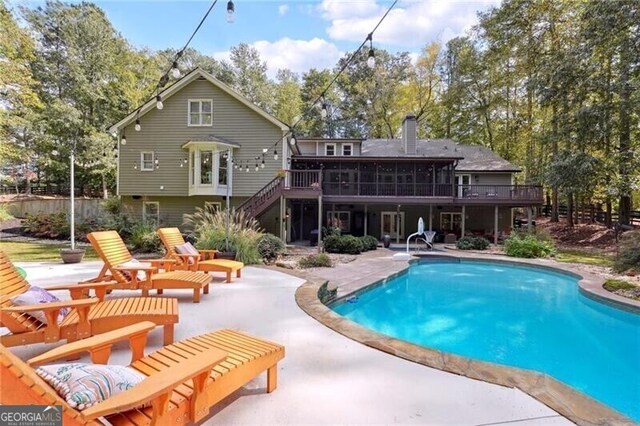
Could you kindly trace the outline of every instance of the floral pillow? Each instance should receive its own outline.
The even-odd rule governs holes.
[[[199,254],[199,251],[189,242],[186,243],[181,245],[176,245],[175,249],[178,254]],[[187,260],[189,264],[193,264],[194,262],[194,258],[190,256]]]
[[[131,368],[117,365],[107,365],[80,363],[71,363],[41,366],[35,372],[54,388],[59,395],[72,407],[81,411],[107,399],[112,396],[130,389],[144,380],[146,376]]]
[[[28,290],[23,293],[12,298],[11,301],[15,306],[24,306],[50,303],[55,302],[60,302],[61,300],[51,293],[44,289],[36,286],[30,286]],[[43,311],[33,311],[28,314],[44,324],[48,324],[47,319]],[[57,323],[60,324],[71,310],[68,308],[62,308],[58,314]]]

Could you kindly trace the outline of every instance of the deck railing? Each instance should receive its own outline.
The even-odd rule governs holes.
[[[538,202],[543,202],[542,186],[524,185],[455,185],[448,183],[414,182],[410,183],[400,182],[342,181],[333,181],[323,178],[321,170],[288,170],[286,189],[321,191],[323,195],[335,196],[372,197],[450,197],[469,200],[514,200]]]

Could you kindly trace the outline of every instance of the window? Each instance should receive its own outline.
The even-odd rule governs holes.
[[[159,202],[143,202],[143,220],[145,224],[155,227],[159,226]]]
[[[196,151],[192,151],[190,154],[190,178],[191,186],[194,186],[196,183]]]
[[[200,151],[200,185],[211,185],[213,181],[212,179],[213,163],[213,151]]]
[[[325,155],[328,156],[335,156],[336,154],[336,145],[334,144],[326,144],[325,147]]]
[[[350,211],[327,211],[327,223],[328,227],[336,227],[340,228],[344,232],[350,232]]]
[[[188,126],[212,126],[212,107],[213,101],[209,99],[202,100],[188,100]]]
[[[207,211],[216,212],[214,211],[219,211],[223,208],[220,206],[222,206],[221,202],[205,202],[205,210]]]
[[[142,152],[141,153],[141,171],[153,171],[154,169],[154,152],[144,151]]]
[[[345,156],[352,156],[353,148],[353,144],[348,144],[344,143],[346,144],[342,144],[342,155]]]
[[[227,185],[227,151],[222,151],[218,153],[219,166],[218,169],[218,185]]]

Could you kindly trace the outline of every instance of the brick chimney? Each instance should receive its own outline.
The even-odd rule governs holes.
[[[402,141],[405,154],[410,155],[416,155],[417,127],[416,117],[412,114],[408,114],[405,118],[402,125]]]

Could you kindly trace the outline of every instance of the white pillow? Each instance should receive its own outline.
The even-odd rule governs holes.
[[[123,267],[127,268],[130,267],[134,268],[138,267],[143,263],[135,259],[131,259],[131,260],[122,264],[118,265],[118,267]],[[140,281],[145,281],[146,279],[146,273],[143,271],[137,271],[137,280]],[[130,271],[121,271],[129,278],[131,278]]]
[[[111,396],[127,390],[143,381],[147,377],[132,368],[116,365],[110,365],[74,363],[41,366],[35,372],[54,388],[59,395],[66,400],[71,407],[83,410],[107,399]]]
[[[175,249],[178,254],[199,254],[199,251],[189,242],[183,243],[185,244],[175,246]],[[193,264],[195,261],[193,257],[189,257],[187,260],[189,264]]]

